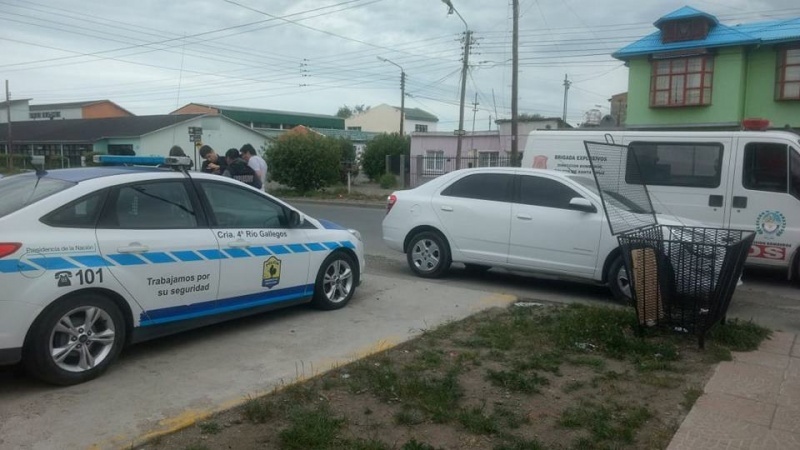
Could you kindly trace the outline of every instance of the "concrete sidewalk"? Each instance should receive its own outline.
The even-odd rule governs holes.
[[[669,445],[668,450],[743,449],[800,449],[800,340],[792,333],[774,332],[770,340],[765,340],[757,351],[742,353],[734,353],[733,361],[720,363],[706,386],[703,393],[683,422]]]

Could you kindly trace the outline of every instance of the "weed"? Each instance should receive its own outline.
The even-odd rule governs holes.
[[[488,352],[487,358],[493,361],[502,362],[506,361],[507,359],[507,353],[503,351],[493,349]]]
[[[357,439],[354,441],[344,441],[335,447],[338,449],[345,448],[349,450],[389,450],[389,446],[388,446],[380,440],[372,439],[367,440],[363,439]]]
[[[681,404],[687,411],[691,409],[699,397],[703,394],[703,390],[701,388],[693,387],[684,391],[684,399]]]
[[[570,364],[577,366],[586,366],[590,367],[594,369],[598,372],[602,372],[605,368],[607,364],[605,360],[599,357],[592,356],[586,355],[576,355],[565,358],[565,361]]]
[[[509,328],[503,321],[497,320],[486,322],[478,327],[475,334],[482,339],[482,346],[500,350],[510,350],[515,342],[515,335],[513,329]]]
[[[201,434],[210,434],[212,435],[217,434],[223,429],[219,423],[212,421],[208,421],[204,422],[198,424]]]
[[[574,392],[583,388],[586,386],[586,382],[579,380],[572,380],[565,383],[562,387],[562,392],[569,393]]]
[[[712,362],[731,361],[733,360],[732,353],[728,348],[718,344],[709,342],[706,346],[706,359]]]
[[[408,426],[422,424],[426,419],[425,413],[416,408],[404,407],[394,415],[395,422],[400,425],[404,425]]]
[[[294,404],[308,402],[314,400],[317,396],[316,392],[314,391],[312,387],[304,383],[296,383],[286,387],[284,391],[287,398]]]
[[[559,369],[564,359],[563,353],[554,351],[542,354],[537,354],[530,356],[523,361],[515,362],[514,366],[518,370],[526,371],[527,370],[540,370],[557,374],[559,374]]]
[[[549,380],[535,373],[523,373],[516,371],[497,371],[489,369],[487,372],[487,378],[493,385],[513,391],[521,392],[530,394],[539,392],[539,386],[545,385],[549,384]]]
[[[369,415],[373,414],[373,412],[369,407],[365,407],[363,413],[365,415]]]
[[[500,406],[495,406],[493,415],[499,420],[503,421],[508,427],[512,429],[516,429],[520,427],[524,424],[530,423],[530,419],[526,416],[517,413],[510,409]]]
[[[405,443],[401,448],[401,450],[436,450],[436,448],[431,445],[424,443],[417,442],[415,439],[411,439],[411,440]]]
[[[441,351],[434,350],[430,349],[425,349],[418,354],[416,358],[416,367],[423,370],[428,369],[432,369],[438,367],[442,364],[443,360],[442,356]]]
[[[610,402],[600,404],[587,401],[583,401],[577,406],[571,406],[564,410],[558,424],[566,428],[577,429],[584,428],[591,432],[592,438],[595,442],[604,441],[620,441],[626,443],[633,443],[636,431],[653,416],[646,407],[629,405],[625,406]]]
[[[744,321],[737,319],[727,320],[725,325],[718,324],[713,328],[709,334],[709,339],[713,341],[717,344],[728,348],[732,351],[752,351],[757,349],[763,340],[771,337],[772,331],[751,321]]]
[[[459,423],[469,431],[475,434],[493,434],[497,432],[499,428],[495,417],[488,415],[484,413],[485,405],[478,407],[474,407],[467,409],[462,409],[457,416]]]
[[[183,449],[186,450],[209,450],[211,449],[207,446],[202,444],[190,444]]]
[[[517,437],[511,436],[505,442],[494,447],[494,450],[545,450],[546,447],[536,440],[527,440]]]
[[[293,410],[289,416],[290,425],[279,433],[279,437],[282,448],[292,450],[300,450],[312,448],[317,449],[333,448],[336,444],[345,421],[341,418],[335,417],[326,404],[322,404],[314,409],[298,408]]]
[[[472,364],[474,366],[481,366],[482,364],[480,357],[480,353],[476,351],[464,351],[459,353],[458,354],[456,360],[456,364],[461,365],[468,363]]]
[[[651,374],[647,374],[639,376],[639,381],[644,384],[663,389],[674,389],[680,387],[685,381],[684,377],[679,376],[675,376]]]
[[[253,423],[264,423],[275,416],[275,408],[272,403],[265,399],[253,398],[249,398],[244,405],[243,410],[243,415],[245,418]]]

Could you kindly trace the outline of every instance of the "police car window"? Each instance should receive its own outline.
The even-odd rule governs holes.
[[[788,192],[788,146],[784,144],[766,143],[749,143],[745,145],[742,185],[745,189],[772,192],[779,192],[784,193]]]
[[[513,174],[482,173],[467,176],[460,179],[441,192],[441,196],[447,196],[483,200],[511,202],[511,186],[513,178]]]
[[[43,217],[41,221],[46,224],[56,227],[81,228],[94,228],[101,210],[107,191],[102,191],[93,193],[59,208]]]
[[[197,218],[183,181],[169,181],[165,182],[147,183],[129,185],[119,188],[115,201],[108,210],[110,215],[110,220],[102,223],[124,229],[180,229],[197,227]]]
[[[254,192],[225,183],[201,182],[201,188],[207,199],[211,209],[212,217],[216,227],[223,228],[286,228],[288,222],[283,207]]]
[[[0,179],[0,196],[3,200],[0,203],[0,217],[5,216],[22,208],[45,198],[51,195],[69,188],[75,185],[75,183],[46,177],[37,177],[31,174],[21,174],[7,177]]]
[[[796,148],[790,148],[790,175],[791,179],[790,190],[791,194],[796,198],[800,199],[800,154]]]
[[[569,202],[573,198],[582,196],[569,187],[558,181],[547,178],[535,176],[523,175],[520,178],[518,203],[528,205],[548,207],[556,208],[569,209]]]
[[[723,145],[719,143],[676,143],[654,142],[631,142],[629,148],[626,169],[626,182],[633,184],[646,184],[653,185],[715,188],[720,186],[723,150]],[[638,160],[638,171],[636,165]]]

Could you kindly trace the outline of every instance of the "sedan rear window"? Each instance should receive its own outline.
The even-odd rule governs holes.
[[[24,207],[37,202],[51,195],[71,187],[77,183],[45,177],[40,178],[33,175],[23,174],[0,179],[0,196],[3,200],[0,204],[0,217],[3,217]]]

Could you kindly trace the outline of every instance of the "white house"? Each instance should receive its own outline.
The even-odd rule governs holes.
[[[383,133],[398,133],[400,130],[400,124],[401,108],[385,104],[372,107],[362,113],[345,120],[345,126],[348,130]],[[438,121],[438,118],[434,115],[418,108],[405,108],[404,123],[404,134],[409,134],[415,132],[435,132]]]

